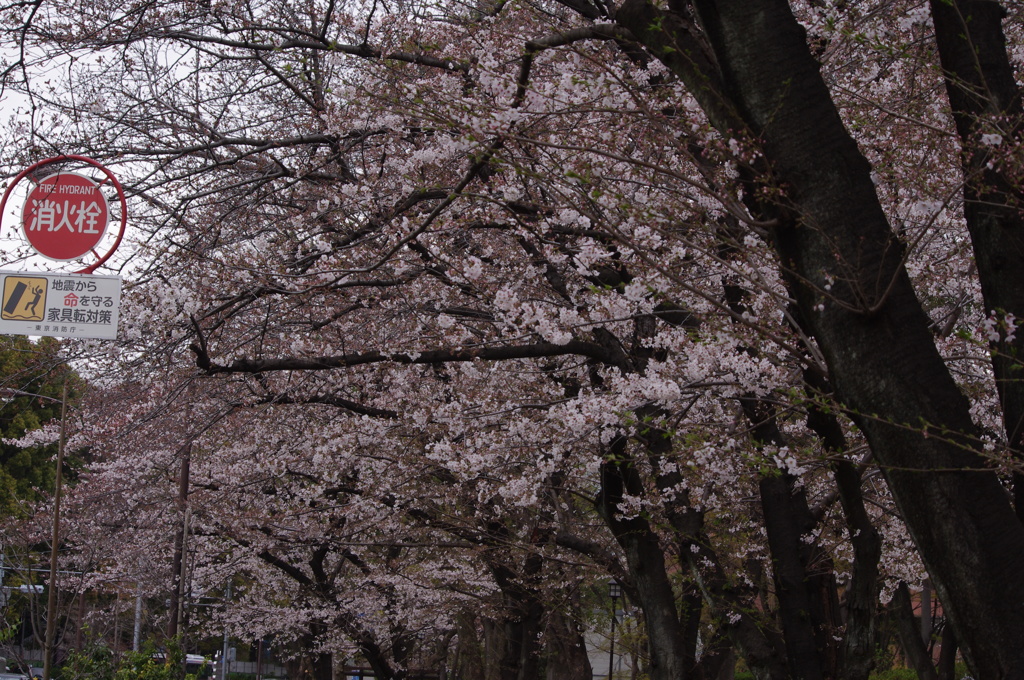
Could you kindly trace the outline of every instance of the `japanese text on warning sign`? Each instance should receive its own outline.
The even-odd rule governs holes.
[[[121,288],[120,277],[14,272],[0,272],[2,297],[0,301],[0,333],[10,334],[109,339],[116,339]]]

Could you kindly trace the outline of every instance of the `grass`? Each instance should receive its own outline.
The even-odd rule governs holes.
[[[918,680],[917,674],[913,669],[899,668],[894,668],[874,673],[870,676],[871,680]],[[963,663],[958,663],[956,667],[955,676],[958,680],[962,680],[969,677],[966,667]],[[735,675],[735,680],[754,680],[753,674],[749,672],[737,672]]]

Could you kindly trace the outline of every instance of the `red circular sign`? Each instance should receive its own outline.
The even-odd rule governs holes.
[[[28,195],[23,210],[23,227],[27,240],[39,254],[54,260],[72,260],[87,254],[97,246],[105,233],[109,216],[108,204],[97,183],[88,177],[76,173],[62,172],[47,177],[39,182]]]

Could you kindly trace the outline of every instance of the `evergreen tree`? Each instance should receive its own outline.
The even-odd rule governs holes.
[[[20,501],[37,499],[40,494],[52,491],[55,473],[53,460],[56,454],[57,442],[34,445],[24,445],[18,441],[27,434],[59,419],[61,414],[61,400],[64,381],[69,380],[69,401],[74,401],[80,391],[76,376],[60,354],[61,343],[53,338],[44,338],[36,343],[23,336],[0,336],[0,455],[0,513],[6,516],[18,514]]]

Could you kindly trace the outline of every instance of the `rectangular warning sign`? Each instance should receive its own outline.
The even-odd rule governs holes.
[[[121,277],[109,276],[0,271],[0,334],[16,335],[116,339],[121,291]]]

